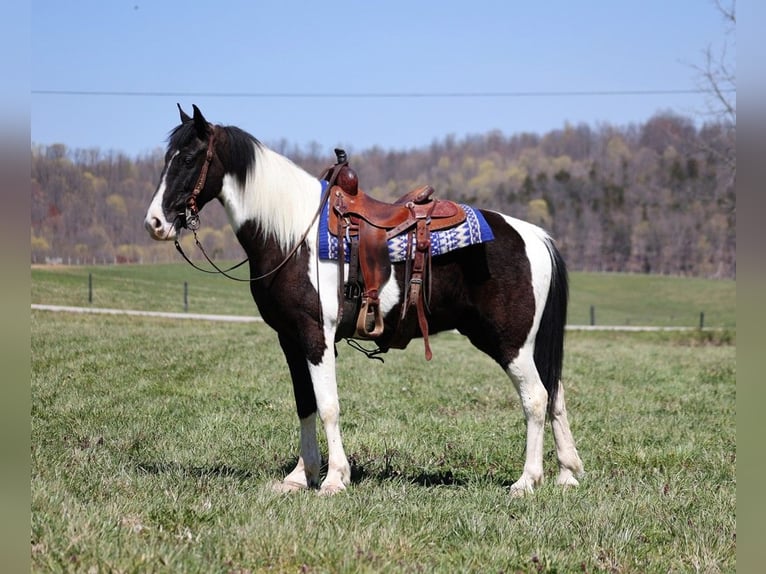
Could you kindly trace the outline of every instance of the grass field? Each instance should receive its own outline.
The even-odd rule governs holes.
[[[225,313],[251,315],[258,313],[252,302],[247,284],[196,271],[185,263],[161,265],[134,265],[75,267],[41,267],[32,269],[32,303],[38,303],[163,311],[184,311],[184,282],[188,283],[188,311],[198,313]],[[700,311],[705,313],[705,327],[735,328],[736,286],[735,281],[660,276],[593,273],[571,273],[569,323],[583,325],[590,323],[590,307],[595,306],[596,324],[604,325],[699,326]],[[88,274],[92,274],[92,302],[89,302]],[[245,268],[234,272],[239,278],[248,276]]]
[[[184,311],[184,281],[188,286],[188,311],[198,313],[223,313],[249,315],[257,314],[247,283],[236,282],[217,275],[208,275],[195,270],[186,263],[160,265],[140,265],[36,267],[32,269],[31,303],[42,303],[77,306],[86,306],[159,311]],[[247,277],[247,265],[231,273],[239,277]],[[89,302],[89,273],[92,277],[92,302]]]
[[[312,492],[277,495],[269,487],[296,462],[298,431],[287,369],[273,334],[266,325],[183,322],[162,319],[58,314],[32,311],[32,500],[31,559],[34,572],[687,572],[733,572],[736,567],[736,464],[735,403],[736,353],[733,333],[568,333],[564,374],[571,425],[587,470],[579,489],[558,489],[551,433],[546,432],[546,483],[528,498],[510,499],[507,491],[523,466],[524,422],[512,386],[496,365],[454,334],[442,334],[433,339],[434,360],[426,364],[418,341],[404,351],[390,353],[384,365],[368,360],[341,343],[338,347],[343,431],[354,483],[346,493],[326,499]],[[99,275],[93,305],[170,310],[151,271],[121,267],[140,287],[119,287],[130,282],[115,275]],[[220,303],[190,310],[219,313],[253,313],[252,303],[229,294],[220,278],[209,284],[193,274],[194,291],[220,297]],[[63,280],[33,269],[32,302],[78,305]],[[171,265],[158,273],[167,284],[179,281]],[[75,286],[84,276],[62,271]]]
[[[588,324],[590,320],[590,305],[595,307],[596,324],[607,325],[692,326],[699,326],[700,312],[704,313],[704,326],[733,329],[736,325],[736,283],[731,280],[722,280],[652,275],[592,273],[570,273],[571,299],[568,318],[570,324]]]

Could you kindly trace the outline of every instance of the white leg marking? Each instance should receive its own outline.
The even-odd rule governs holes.
[[[309,253],[308,275],[312,284],[319,293],[323,316],[325,341],[327,345],[320,364],[314,365],[309,361],[308,365],[317,404],[317,409],[325,431],[328,447],[328,473],[319,490],[323,494],[333,494],[344,490],[350,482],[350,468],[342,443],[339,420],[340,411],[335,368],[335,355],[334,340],[338,311],[337,290],[338,272],[337,263],[333,261],[318,261],[316,257],[317,247],[314,241],[308,243]],[[316,232],[312,231],[311,236],[316,238]]]
[[[526,447],[526,457],[522,475],[511,487],[511,494],[516,497],[533,492],[534,487],[540,484],[543,479],[543,442],[547,397],[547,392],[544,387],[534,364],[532,346],[527,345],[519,351],[519,355],[508,367],[507,372],[512,381],[519,395],[527,426]]]
[[[296,466],[281,482],[274,485],[274,489],[279,492],[291,492],[318,486],[321,461],[317,440],[316,429],[316,414],[313,414],[300,421],[300,455]]]
[[[576,449],[574,440],[569,425],[565,402],[563,385],[559,382],[557,394],[551,415],[551,422],[559,465],[559,473],[557,484],[565,486],[578,486],[577,478],[583,474],[583,463]]]
[[[340,412],[336,380],[334,348],[332,344],[333,334],[330,329],[325,329],[325,337],[330,343],[325,351],[322,362],[318,365],[309,364],[319,415],[324,426],[328,448],[328,470],[327,475],[321,486],[321,492],[325,494],[332,494],[344,490],[350,482],[350,467],[342,443],[339,420]]]

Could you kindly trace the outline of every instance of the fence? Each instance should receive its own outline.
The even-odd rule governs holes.
[[[699,311],[697,316],[693,320],[690,316],[678,317],[664,317],[660,320],[656,317],[648,317],[644,315],[644,319],[627,317],[622,321],[610,321],[603,323],[597,322],[598,310],[596,305],[590,305],[588,311],[588,323],[579,325],[569,325],[568,329],[603,330],[619,328],[627,330],[641,330],[645,327],[672,329],[676,328],[689,329],[695,328],[702,330],[706,328],[706,311]],[[184,313],[190,312],[190,285],[189,281],[178,282],[178,299],[182,304]],[[93,306],[94,296],[94,282],[93,273],[89,272],[87,278],[87,300],[89,305]],[[210,315],[218,317],[220,315]],[[637,315],[641,315],[640,311]]]

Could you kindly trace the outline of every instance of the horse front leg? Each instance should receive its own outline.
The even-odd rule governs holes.
[[[306,358],[298,342],[279,334],[279,341],[285,355],[291,375],[297,411],[300,422],[300,453],[298,461],[295,467],[275,488],[283,493],[310,488],[318,487],[319,483],[321,459],[316,434],[316,419],[317,405]]]
[[[334,345],[328,345],[323,354],[320,362],[316,364],[309,362],[308,366],[311,376],[318,412],[324,427],[328,448],[328,468],[327,475],[321,486],[321,494],[333,494],[344,490],[350,482],[350,468],[342,442],[340,428],[340,411],[335,368]],[[333,333],[325,331],[325,340],[333,341]]]

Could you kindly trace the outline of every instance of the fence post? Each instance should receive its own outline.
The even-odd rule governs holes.
[[[702,330],[704,329],[704,311],[702,311],[700,312],[699,323],[699,329]]]
[[[88,278],[88,302],[91,303],[93,302],[93,298],[92,279],[92,273],[89,273]]]
[[[595,307],[596,306],[592,305],[590,307],[590,325],[593,326],[595,325]]]
[[[188,282],[184,280],[184,289],[183,293],[184,307],[184,311],[187,312],[188,310]]]

